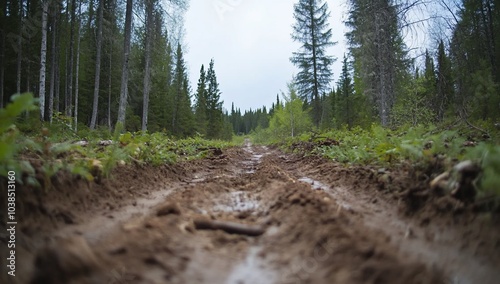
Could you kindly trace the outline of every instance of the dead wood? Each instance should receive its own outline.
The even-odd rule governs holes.
[[[260,226],[243,224],[239,223],[224,221],[220,221],[205,219],[199,218],[201,219],[195,219],[194,222],[196,229],[201,230],[222,230],[228,233],[233,234],[238,234],[250,236],[257,236],[261,235],[266,231]]]

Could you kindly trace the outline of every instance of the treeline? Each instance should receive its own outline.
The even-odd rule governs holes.
[[[344,125],[351,127],[356,125],[367,126],[374,121],[386,126],[412,125],[432,123],[437,124],[449,121],[497,121],[500,117],[500,76],[498,70],[500,62],[500,7],[498,1],[488,0],[465,0],[452,3],[441,1],[434,17],[449,19],[446,23],[450,30],[430,43],[430,48],[418,59],[410,58],[408,48],[404,43],[402,34],[404,29],[410,26],[408,14],[416,9],[421,9],[427,4],[418,1],[413,2],[382,0],[375,1],[359,0],[350,0],[348,24],[350,30],[346,35],[350,49],[349,55],[344,58],[342,72],[338,81],[336,90],[326,95],[335,122],[330,126],[337,127]],[[436,31],[428,30],[429,34]]]
[[[344,67],[335,96],[340,101],[336,107],[343,114],[336,114],[343,118],[340,123],[350,125],[364,125],[374,120],[385,126],[406,124],[415,125],[421,123],[441,123],[445,121],[493,121],[500,118],[500,77],[497,70],[500,63],[500,7],[497,0],[467,0],[452,2],[443,1],[439,4],[442,12],[436,12],[435,17],[450,19],[445,23],[450,29],[447,33],[451,36],[435,39],[420,61],[408,56],[409,51],[402,39],[403,29],[411,25],[408,21],[408,12],[425,6],[424,2],[413,2],[381,0],[375,2],[363,0],[350,0],[349,18],[347,23],[351,31],[347,33],[350,49],[351,62],[344,62]],[[347,79],[346,73],[350,73],[351,79]]]
[[[188,5],[186,0],[128,0],[124,1],[110,0],[10,0],[0,2],[0,61],[0,106],[5,106],[12,94],[24,92],[34,92],[40,100],[39,116],[43,120],[52,122],[55,117],[67,121],[74,130],[83,127],[113,129],[119,121],[130,131],[146,130],[152,132],[161,131],[180,137],[192,136],[198,133],[210,138],[230,138],[231,126],[227,123],[223,113],[213,59],[211,62],[205,78],[199,78],[202,83],[195,92],[191,89],[183,53],[182,34],[182,16]]]
[[[433,41],[423,55],[412,59],[401,35],[415,24],[410,21],[410,17],[429,4],[423,1],[349,0],[349,16],[346,23],[349,29],[346,35],[350,52],[342,57],[342,71],[334,85],[331,64],[335,59],[327,55],[327,48],[335,44],[328,22],[329,12],[327,2],[318,0],[299,0],[295,5],[295,23],[292,38],[303,45],[290,59],[298,67],[299,72],[290,84],[288,93],[282,96],[288,101],[281,106],[288,110],[280,113],[280,117],[270,116],[270,130],[264,136],[276,133],[298,134],[297,129],[307,131],[312,127],[290,127],[298,115],[309,114],[306,119],[318,129],[326,129],[361,126],[366,128],[375,123],[388,127],[397,127],[405,125],[434,124],[464,122],[492,126],[500,117],[500,3],[492,0],[466,0],[453,2],[443,1],[434,4],[435,13],[432,18],[447,19],[445,23],[449,30]],[[297,98],[302,102],[302,109],[297,108]],[[307,121],[302,125],[309,125]]]

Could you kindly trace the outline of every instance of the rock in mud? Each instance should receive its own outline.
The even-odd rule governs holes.
[[[158,207],[156,215],[159,216],[163,216],[172,214],[179,215],[181,214],[181,211],[179,205],[176,203],[168,202]]]
[[[84,238],[77,236],[56,240],[52,243],[40,249],[37,253],[35,259],[35,271],[31,284],[44,284],[48,283],[55,284],[78,283],[92,283],[96,281],[92,278],[99,269],[99,263],[94,253],[87,243]]]

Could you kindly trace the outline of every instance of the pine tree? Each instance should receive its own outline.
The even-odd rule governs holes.
[[[407,79],[407,63],[404,43],[400,34],[397,6],[391,0],[350,0],[349,18],[346,24],[351,30],[346,34],[354,62],[355,72],[359,83],[356,90],[369,96],[371,105],[374,106],[373,114],[378,117],[383,126],[389,126],[392,108],[396,99],[396,94],[400,93]]]
[[[212,59],[209,65],[209,68],[207,72],[207,79],[208,83],[207,94],[207,118],[208,122],[207,129],[207,138],[211,139],[215,139],[220,138],[223,125],[222,103],[220,100],[220,93],[219,86],[215,72],[214,67],[214,60]]]
[[[191,106],[189,91],[189,84],[188,82],[186,68],[181,45],[178,43],[176,54],[176,63],[172,85],[173,102],[172,125],[172,130],[173,134],[182,137],[191,135],[193,131],[193,116]]]
[[[300,51],[294,52],[291,58],[291,62],[297,66],[300,70],[295,79],[300,97],[313,105],[314,124],[319,127],[321,120],[321,108],[320,99],[321,95],[327,91],[333,74],[331,70],[331,65],[335,60],[335,58],[327,55],[327,48],[335,44],[332,40],[332,31],[327,21],[330,15],[327,3],[320,0],[300,0],[294,7],[294,17],[296,22],[293,28],[292,39],[302,44]]]
[[[206,136],[208,123],[207,122],[207,88],[206,84],[207,82],[206,73],[204,69],[204,65],[202,65],[200,71],[200,76],[198,81],[197,90],[195,97],[196,102],[195,105],[195,111],[196,131],[202,135]]]
[[[339,88],[340,92],[336,94],[338,99],[337,104],[337,120],[340,125],[346,124],[349,129],[353,126],[354,120],[354,88],[350,72],[349,64],[346,56],[344,55],[343,63],[342,68],[342,73],[338,83]]]

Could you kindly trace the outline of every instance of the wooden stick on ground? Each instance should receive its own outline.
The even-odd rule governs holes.
[[[239,223],[224,221],[220,221],[205,219],[199,218],[201,219],[195,219],[194,222],[195,228],[199,230],[222,230],[228,233],[234,234],[238,234],[252,236],[257,236],[261,235],[266,231],[260,226],[243,224]]]

